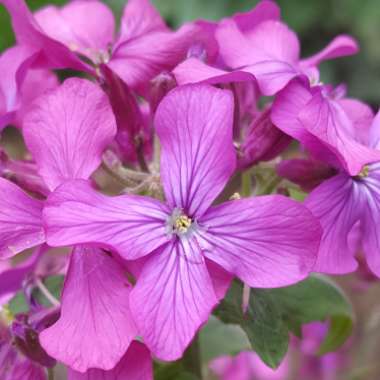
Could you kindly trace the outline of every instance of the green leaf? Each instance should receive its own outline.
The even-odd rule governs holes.
[[[12,315],[14,315],[28,312],[29,308],[25,297],[23,292],[18,292],[9,302],[8,304],[8,308]]]
[[[352,306],[340,288],[328,278],[318,275],[312,275],[307,279],[293,286],[275,289],[251,289],[247,311],[243,314],[242,302],[243,285],[239,282],[234,282],[225,298],[215,313],[223,322],[228,323],[239,324],[246,334],[252,347],[266,364],[273,368],[278,367],[287,351],[289,340],[289,331],[300,337],[302,324],[330,319],[330,330],[318,353],[322,354],[335,350],[342,345],[351,333],[353,324],[353,315]]]
[[[240,326],[236,325],[223,323],[217,318],[211,316],[207,324],[202,329],[199,334],[202,362],[206,365],[213,359],[223,355],[234,355],[242,351],[250,349],[250,343],[246,335]]]
[[[307,195],[308,194],[300,190],[295,188],[289,187],[288,189],[290,197],[298,201],[299,201],[303,202]]]
[[[288,329],[282,318],[281,312],[274,298],[270,293],[255,289],[251,289],[249,304],[245,315],[242,309],[242,298],[243,284],[234,281],[227,295],[215,312],[215,313],[223,322],[228,323],[239,324],[246,334],[252,347],[258,354],[266,364],[273,368],[277,367],[286,353],[288,348]]]

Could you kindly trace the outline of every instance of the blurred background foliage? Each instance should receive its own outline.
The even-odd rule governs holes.
[[[359,98],[371,104],[376,110],[380,104],[380,0],[277,0],[282,9],[283,19],[299,34],[302,45],[302,55],[306,56],[321,49],[336,35],[340,33],[350,34],[357,38],[361,47],[360,53],[356,56],[325,63],[322,66],[322,80],[334,84],[347,83],[350,96]],[[163,16],[171,26],[177,27],[184,22],[200,18],[216,20],[231,15],[235,12],[248,10],[256,4],[258,0],[152,0]],[[14,40],[8,16],[3,8],[0,8],[0,51],[13,44]],[[66,0],[28,0],[28,4],[34,10],[49,3],[58,4],[64,4]],[[120,15],[126,0],[102,0],[112,8],[116,15]]]

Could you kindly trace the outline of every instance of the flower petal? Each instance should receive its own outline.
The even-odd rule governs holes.
[[[242,71],[237,71],[229,72],[209,65],[196,58],[188,58],[179,64],[173,71],[176,80],[178,85],[182,85],[192,83],[199,83],[199,82],[211,84],[216,84],[236,82],[254,81],[255,77],[250,73]]]
[[[12,111],[18,108],[19,103],[21,79],[25,78],[25,71],[21,73],[19,71],[23,66],[27,60],[35,54],[36,52],[24,46],[14,46],[3,52],[0,57],[0,70],[2,74],[0,78],[0,92],[4,103],[0,110],[1,113]]]
[[[349,174],[354,175],[358,174],[365,164],[378,161],[380,160],[380,152],[361,144],[355,140],[355,132],[353,124],[347,115],[339,104],[326,96],[323,96],[322,89],[316,92],[306,106],[298,113],[298,118],[306,130],[311,134],[316,137],[332,151]]]
[[[42,244],[45,240],[45,236],[42,225],[42,209],[43,205],[41,201],[32,198],[22,191],[18,186],[7,180],[0,178],[0,191],[1,195],[0,200],[0,258],[2,259],[11,257],[24,250]]]
[[[338,100],[338,103],[343,109],[352,123],[353,126],[355,139],[363,145],[370,146],[370,131],[372,123],[374,118],[374,114],[370,106],[356,99],[345,98]]]
[[[179,87],[171,91],[162,101],[158,107],[155,118],[155,126],[162,146],[161,159],[161,176],[167,201],[172,208],[177,207],[182,209],[192,217],[200,216],[223,189],[235,169],[236,159],[232,141],[233,103],[233,97],[229,91],[216,89],[206,85],[190,85]]]
[[[277,165],[276,170],[278,175],[298,185],[306,191],[310,191],[319,185],[326,179],[331,177],[337,174],[336,170],[330,166],[320,161],[309,159],[292,159],[288,160],[283,160]]]
[[[175,32],[159,30],[144,34],[135,38],[125,40],[116,46],[113,52],[108,66],[120,76],[130,88],[143,92],[147,82],[164,70],[170,70],[177,64],[184,59],[188,48],[197,36],[200,30],[196,25],[186,24]]]
[[[169,31],[159,13],[151,3],[149,0],[129,0],[125,6],[121,20],[120,30],[121,29],[118,43],[131,39],[142,36],[142,35],[156,31]]]
[[[70,68],[75,70],[84,71],[90,74],[95,74],[93,69],[84,63],[77,57],[65,46],[61,43],[51,38],[44,33],[29,10],[24,0],[0,0],[0,4],[3,4],[11,15],[13,28],[16,36],[17,42],[41,53],[38,63],[38,67],[51,68]]]
[[[336,37],[320,52],[312,56],[301,61],[301,65],[304,67],[314,67],[319,65],[323,61],[340,57],[356,54],[359,50],[358,44],[351,36],[341,35]]]
[[[136,333],[135,327],[130,313],[129,296],[131,287],[121,266],[110,256],[100,249],[83,246],[77,246],[73,252],[62,295],[61,315],[58,321],[40,334],[40,342],[49,355],[64,363],[77,371],[84,372],[90,368],[97,368],[108,370],[113,369],[125,353]]]
[[[369,139],[369,146],[373,147],[379,150],[380,150],[380,109],[375,116],[373,120],[372,124],[370,128]]]
[[[260,24],[248,35],[243,35],[239,30],[236,24],[226,21],[221,23],[216,33],[216,37],[219,43],[221,56],[228,66],[234,69],[239,69],[253,74],[257,79],[261,91],[266,95],[273,95],[280,90],[295,76],[300,74],[300,70],[297,68],[299,55],[299,44],[297,36],[284,24],[278,21],[267,21]]]
[[[362,223],[362,238],[363,250],[365,253],[367,262],[370,269],[377,277],[380,277],[380,221],[379,217],[380,213],[380,164],[376,163],[376,169],[370,167],[370,175],[366,178],[363,181],[362,191],[365,198],[365,209],[361,223]]]
[[[314,270],[324,273],[329,273],[340,274],[353,272],[357,267],[357,262],[353,257],[353,253],[348,246],[348,236],[355,223],[359,220],[363,207],[362,197],[360,194],[360,186],[352,178],[345,174],[340,174],[324,182],[309,194],[304,203],[318,219],[322,225],[323,233],[318,258]]]
[[[44,246],[41,246],[34,251],[31,256],[24,261],[20,263],[13,266],[11,265],[4,270],[0,270],[0,307],[1,309],[1,304],[4,300],[12,298],[22,287],[23,282],[30,273],[33,272],[37,265],[42,254],[45,250]],[[0,262],[2,264],[5,262]]]
[[[131,308],[139,331],[142,335],[145,342],[154,355],[163,360],[175,360],[181,357],[185,349],[201,325],[206,322],[217,301],[212,282],[200,250],[194,239],[175,241],[168,244],[162,249],[153,254],[147,262],[131,294]]]
[[[263,22],[270,20],[279,20],[281,16],[279,6],[274,2],[270,0],[262,0],[251,10],[247,12],[242,13],[238,13],[233,16],[233,20],[235,21],[239,28],[243,33],[248,33],[254,29],[257,25]]]
[[[42,366],[37,365],[28,359],[23,359],[25,360],[18,361],[15,365],[12,370],[12,377],[6,379],[19,380],[46,380],[46,375],[44,370]]]
[[[97,192],[85,181],[78,180],[61,186],[49,196],[43,213],[49,245],[54,246],[89,243],[97,243],[106,245],[118,251],[125,259],[130,260],[136,259],[149,253],[168,241],[166,230],[166,222],[168,218],[168,211],[165,205],[154,199],[147,197],[126,195],[115,197],[108,197]]]
[[[147,349],[145,345],[137,341],[133,341],[124,357],[120,361],[115,368],[109,371],[105,371],[97,369],[91,369],[84,373],[77,372],[70,369],[68,371],[68,380],[147,380],[153,380],[153,376],[152,361],[149,350]]]
[[[276,126],[302,143],[312,154],[316,159],[327,163],[338,168],[343,168],[353,175],[357,175],[365,164],[380,160],[380,153],[359,143],[355,139],[355,132],[353,123],[338,102],[334,101],[324,94],[325,88],[321,87],[310,87],[305,81],[297,79],[292,81],[277,96],[272,108],[271,117],[273,122]]]
[[[58,89],[40,97],[25,117],[23,130],[26,143],[39,167],[39,172],[51,190],[55,188],[66,180],[79,178],[87,179],[100,164],[103,151],[112,140],[116,133],[116,123],[107,96],[92,82],[81,79],[73,78],[67,80]]]
[[[109,44],[113,43],[115,25],[113,15],[110,9],[99,1],[94,0],[90,1],[78,0],[69,3],[65,6],[61,8],[54,6],[47,6],[38,11],[34,14],[36,21],[48,36],[62,43],[75,52],[78,51],[82,54],[87,56],[91,59],[95,55],[101,51],[106,52]]]
[[[206,257],[215,262],[231,273],[237,276],[252,287],[270,288],[289,285],[299,281],[306,277],[312,269],[317,256],[321,232],[320,225],[314,216],[302,204],[282,196],[276,195],[244,199],[231,201],[209,209],[205,215],[199,220],[201,239],[200,244]]]

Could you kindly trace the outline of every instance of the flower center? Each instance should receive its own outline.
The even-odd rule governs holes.
[[[192,224],[192,219],[188,217],[188,216],[184,214],[181,214],[175,218],[174,223],[174,230],[178,233],[183,234],[187,232],[191,226]]]
[[[368,177],[369,173],[369,167],[368,165],[364,165],[362,169],[357,176],[360,180],[361,179]]]
[[[167,232],[170,234],[175,234],[179,236],[179,237],[190,236],[190,235],[196,226],[196,221],[191,218],[184,213],[180,208],[174,208],[172,215],[168,218],[167,223]]]

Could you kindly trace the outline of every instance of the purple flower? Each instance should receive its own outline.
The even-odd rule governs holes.
[[[0,269],[0,306],[8,302],[22,286],[23,283],[26,277],[35,271],[40,259],[46,248],[42,246],[35,250],[29,258],[22,262],[17,265],[12,265],[11,260],[4,260],[0,261],[1,266]]]
[[[235,77],[251,76],[257,80],[261,92],[265,95],[274,95],[280,90],[293,78],[300,75],[306,75],[313,84],[319,81],[319,75],[318,66],[322,61],[338,57],[355,54],[358,50],[357,42],[350,37],[343,35],[337,37],[322,51],[306,59],[300,59],[300,44],[296,34],[280,21],[280,10],[272,1],[262,1],[257,7],[247,14],[241,14],[229,19],[223,20],[211,30],[219,48],[219,56],[217,61],[207,64],[195,58],[191,57],[175,68],[174,73],[180,84],[204,81],[208,83],[215,83],[215,77],[223,78],[224,82]]]
[[[288,135],[284,134],[281,130],[274,126],[270,118],[270,108],[268,108],[257,115],[245,132],[242,143],[239,148],[239,159],[238,166],[241,168],[246,168],[260,161],[268,161],[273,159],[279,155],[282,151],[286,149],[292,140]]]
[[[0,78],[0,131],[7,125],[12,123],[17,126],[21,126],[22,121],[25,111],[32,101],[45,91],[57,87],[58,83],[56,76],[47,70],[31,68],[38,55],[32,50],[24,46],[15,46],[2,53],[0,57],[0,70],[2,74]]]
[[[69,365],[75,370],[84,372],[91,368],[112,369],[124,355],[136,334],[136,330],[129,311],[129,295],[131,287],[124,274],[124,268],[107,253],[95,247],[76,246],[72,254],[62,296],[61,314],[59,320],[51,327],[44,330],[40,336],[42,345],[51,356]],[[33,156],[40,175],[51,191],[67,180],[76,178],[87,179],[100,164],[103,151],[112,140],[116,132],[115,120],[106,95],[94,84],[86,80],[78,79],[69,79],[56,90],[42,96],[35,102],[25,118],[23,129],[26,144]],[[0,239],[0,253],[3,258],[10,257],[27,248],[41,244],[45,241],[45,235],[42,225],[41,213],[44,202],[30,197],[10,181],[0,179],[1,190],[5,196],[1,198]],[[86,335],[78,334],[78,331],[86,331]]]
[[[91,369],[85,373],[76,372],[72,370],[68,369],[68,380],[121,380],[125,379],[132,380],[153,380],[153,374],[152,361],[149,350],[140,342],[134,341],[130,346],[126,353],[117,365],[111,371],[105,371],[97,369]]]
[[[38,342],[38,333],[33,330],[33,352],[34,358],[29,358],[28,356],[24,356],[16,347],[18,346],[14,344],[15,337],[12,333],[11,329],[8,328],[3,321],[1,313],[0,315],[0,378],[3,380],[46,380],[47,377],[44,369],[38,361],[34,361],[33,359],[45,359],[47,358],[46,354],[41,349]],[[30,333],[32,330],[29,330],[29,335]],[[0,312],[2,312],[1,307]]]
[[[293,347],[299,348],[301,352],[299,376],[312,380],[336,380],[341,375],[348,363],[349,358],[347,350],[350,346],[349,343],[335,352],[332,352],[321,356],[317,354],[318,349],[328,333],[328,323],[314,322],[303,326],[302,331],[302,342],[295,339],[293,341]]]
[[[237,276],[252,287],[274,287],[292,284],[306,277],[314,265],[320,238],[320,227],[309,211],[299,203],[281,196],[272,196],[235,200],[215,206],[211,205],[234,171],[236,159],[232,141],[233,101],[231,92],[203,85],[177,87],[163,99],[156,112],[155,127],[161,143],[161,177],[166,199],[165,203],[148,197],[127,195],[109,197],[98,193],[84,180],[64,184],[50,195],[44,211],[44,217],[49,244],[55,246],[71,244],[98,243],[114,249],[126,260],[147,258],[130,297],[130,307],[139,332],[154,355],[163,360],[174,360],[180,357],[198,329],[206,320],[221,296],[220,280],[228,283],[229,275],[219,275],[225,271]],[[214,277],[211,263],[218,268],[218,275]],[[102,283],[87,290],[97,292]],[[79,272],[73,279],[82,278]],[[77,293],[72,300],[80,298]],[[56,343],[58,349],[62,344]]]
[[[236,357],[226,356],[219,357],[215,359],[210,363],[210,367],[215,374],[217,374],[220,380],[284,380],[288,378],[289,374],[289,358],[285,357],[280,366],[275,370],[272,369],[266,366],[255,352],[249,351],[244,351],[239,353]]]
[[[36,65],[53,68],[71,68],[96,75],[95,69],[91,66],[82,62],[79,57],[84,56],[94,65],[105,64],[133,89],[144,90],[147,82],[162,71],[171,69],[184,57],[190,42],[197,40],[199,29],[196,25],[188,24],[176,32],[172,32],[164,23],[159,14],[148,0],[129,0],[122,15],[120,31],[115,38],[115,23],[111,10],[105,5],[99,1],[88,1],[82,0],[74,1],[61,8],[54,6],[48,6],[38,11],[32,16],[23,0],[1,0],[11,14],[13,26],[19,44],[25,45],[39,53],[39,57]]]
[[[352,272],[357,269],[358,264],[354,257],[355,250],[350,247],[348,238],[355,225],[360,222],[360,238],[369,268],[380,277],[380,259],[379,226],[378,219],[380,203],[379,185],[380,177],[380,158],[379,143],[380,113],[374,120],[369,107],[360,102],[350,99],[333,99],[331,90],[322,86],[311,88],[302,81],[296,80],[289,84],[278,96],[273,107],[272,119],[276,126],[297,139],[307,147],[312,156],[338,169],[338,174],[325,181],[311,192],[304,203],[320,221],[324,231],[319,254],[315,269],[322,272],[340,274]]]

